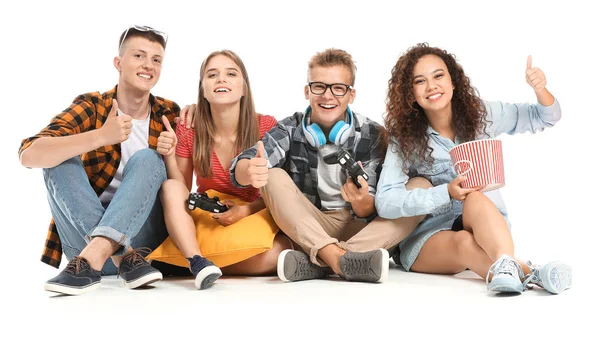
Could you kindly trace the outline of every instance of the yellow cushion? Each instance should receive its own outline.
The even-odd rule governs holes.
[[[196,236],[202,255],[210,260],[219,267],[223,267],[237,263],[266,251],[272,248],[274,238],[279,229],[268,211],[264,209],[254,214],[244,218],[233,224],[225,227],[219,224],[217,220],[213,219],[209,212],[197,208],[190,213],[196,225]],[[189,266],[188,262],[170,237],[169,237],[148,256],[147,260],[156,260],[170,264],[185,267]],[[247,203],[235,197],[212,190],[207,191],[208,197],[218,196],[220,200],[230,199],[238,205],[242,205]]]

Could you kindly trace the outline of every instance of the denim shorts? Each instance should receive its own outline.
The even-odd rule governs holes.
[[[409,271],[427,240],[436,233],[447,230],[458,231],[463,229],[462,218],[462,203],[453,203],[453,208],[440,214],[434,215],[429,214],[424,219],[411,234],[399,244],[401,266],[406,270]],[[510,229],[511,225],[502,209],[501,211]]]

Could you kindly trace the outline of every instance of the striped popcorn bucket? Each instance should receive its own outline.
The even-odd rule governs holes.
[[[505,185],[503,162],[502,147],[501,141],[496,139],[482,139],[460,144],[454,147],[449,151],[451,159],[457,174],[466,176],[465,181],[461,182],[461,188],[472,188],[484,186],[482,192],[499,189]]]

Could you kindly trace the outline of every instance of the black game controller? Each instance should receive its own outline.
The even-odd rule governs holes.
[[[355,184],[358,188],[361,188],[361,184],[359,182],[357,177],[362,176],[368,182],[369,176],[356,161],[352,157],[348,151],[343,149],[337,154],[337,163],[342,166],[342,168],[346,169],[348,173],[353,180]]]
[[[196,193],[190,193],[187,201],[189,210],[193,210],[197,208],[214,213],[223,213],[229,209],[225,204],[221,203],[217,196],[210,198],[205,192],[200,194]]]

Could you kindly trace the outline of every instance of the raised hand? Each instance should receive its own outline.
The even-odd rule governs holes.
[[[102,137],[106,140],[104,145],[111,145],[120,143],[128,139],[129,134],[131,133],[132,121],[131,116],[127,115],[117,115],[118,109],[118,103],[116,99],[113,98],[112,107],[104,124],[100,129],[102,133]]]
[[[544,73],[540,68],[536,67],[532,67],[532,57],[528,56],[527,60],[526,75],[526,80],[529,85],[533,88],[536,93],[543,91],[546,87],[546,77]]]
[[[171,156],[174,152],[176,147],[177,141],[176,134],[172,128],[167,117],[163,115],[162,120],[167,130],[166,131],[162,131],[158,139],[157,148],[157,152],[164,156]]]
[[[262,141],[259,141],[257,147],[257,153],[255,157],[249,160],[249,165],[247,169],[248,176],[250,180],[250,184],[255,188],[259,188],[267,184],[268,178],[268,173],[267,160],[265,156],[264,146]]]
[[[175,120],[177,124],[185,125],[186,128],[189,129],[194,127],[194,117],[196,109],[196,104],[190,104],[192,105],[187,105],[182,109],[181,110],[179,115]]]

